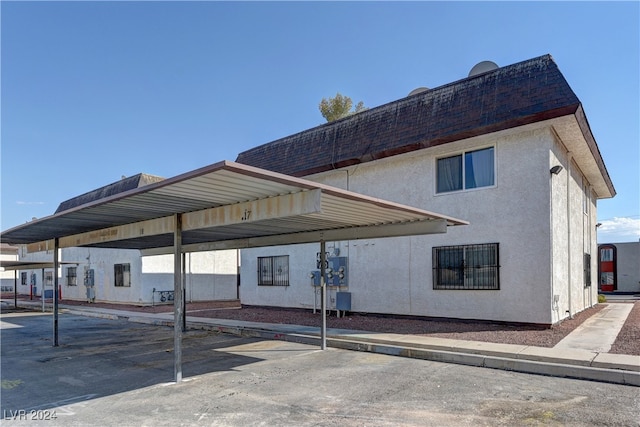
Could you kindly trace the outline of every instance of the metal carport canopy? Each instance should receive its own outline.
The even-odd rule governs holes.
[[[313,182],[228,161],[223,161],[184,174],[92,202],[6,230],[2,234],[2,241],[11,244],[26,244],[29,252],[54,250],[54,262],[57,263],[57,249],[67,247],[99,247],[143,250],[142,255],[174,253],[175,331],[176,382],[181,380],[181,328],[182,306],[181,253],[187,252],[332,241],[442,233],[446,232],[447,226],[466,225],[466,221]],[[325,321],[323,313],[322,343],[324,349]]]
[[[4,271],[14,271],[14,305],[16,309],[18,307],[17,300],[17,271],[22,270],[29,270],[42,269],[44,274],[44,269],[52,268],[56,268],[56,264],[52,261],[27,261],[5,260],[0,260],[0,268]],[[65,262],[58,262],[58,266],[63,265],[79,265],[79,262],[71,262],[67,261]],[[43,313],[45,306],[45,301],[44,284],[43,286],[42,295]],[[54,325],[54,343],[57,343],[57,329]],[[54,317],[57,317],[57,310],[54,308]],[[57,286],[57,278],[56,276],[53,281],[56,282],[55,286]],[[54,318],[54,323],[57,323],[57,318]]]

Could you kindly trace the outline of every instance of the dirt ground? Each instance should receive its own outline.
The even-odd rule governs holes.
[[[456,339],[548,347],[552,347],[587,319],[603,308],[601,304],[574,315],[573,319],[567,319],[549,328],[530,325],[449,319],[352,313],[338,319],[333,311],[327,319],[327,327],[377,332],[420,335]],[[307,326],[320,326],[320,315],[309,310],[246,306],[241,306],[238,300],[232,301],[214,301],[187,303],[187,312],[189,316],[282,324],[295,324]],[[612,347],[609,353],[640,355],[640,302],[636,302],[627,320]],[[88,303],[84,301],[63,300],[60,304],[99,307],[153,313],[172,312],[173,305],[142,306],[102,303]]]

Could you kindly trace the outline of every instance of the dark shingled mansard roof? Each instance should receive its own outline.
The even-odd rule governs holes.
[[[60,204],[55,212],[56,214],[85,204],[127,191],[141,187],[164,180],[164,178],[142,173],[133,176],[123,178],[119,181],[115,182],[94,190],[65,201]]]
[[[573,114],[583,119],[583,132],[603,176],[609,177],[587,123],[579,101],[549,54],[539,57],[497,69],[423,92],[253,148],[239,154],[236,162],[295,176],[303,176],[370,161],[545,120]]]

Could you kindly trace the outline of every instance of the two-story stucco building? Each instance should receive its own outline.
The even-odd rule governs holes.
[[[445,234],[362,241],[343,241],[327,244],[331,260],[329,306],[335,308],[340,298],[349,300],[349,311],[532,323],[550,325],[597,304],[596,200],[616,195],[580,101],[549,54],[506,67],[491,69],[434,89],[419,91],[399,100],[265,144],[239,154],[237,162],[300,177],[364,194],[438,212],[471,222],[468,226],[456,227]],[[314,244],[241,250],[242,304],[308,308],[319,306],[317,289],[318,249]]]

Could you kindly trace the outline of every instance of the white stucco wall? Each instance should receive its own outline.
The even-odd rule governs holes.
[[[361,193],[422,208],[470,221],[470,226],[449,227],[447,234],[426,236],[342,242],[336,244],[349,259],[349,288],[353,311],[479,319],[550,324],[555,321],[551,311],[553,293],[569,294],[561,291],[562,261],[553,270],[555,290],[551,288],[551,221],[558,229],[566,219],[566,210],[558,200],[560,216],[551,213],[550,178],[550,152],[556,143],[550,129],[529,127],[522,129],[461,141],[306,178]],[[302,307],[313,304],[313,294],[307,274],[315,268],[315,259],[319,244],[242,251],[242,285],[241,299],[243,304]],[[432,282],[432,248],[437,246],[500,243],[500,290],[434,290]],[[435,169],[437,157],[494,145],[496,158],[496,186],[446,194],[435,194]],[[256,258],[260,256],[290,254],[291,285],[287,287],[257,286]],[[581,267],[583,242],[581,234],[571,246],[579,249]],[[582,267],[572,273],[582,281]],[[562,237],[554,235],[552,241],[561,245]],[[579,297],[581,289],[575,289],[574,301]]]
[[[136,250],[123,250],[96,248],[60,248],[59,259],[62,264],[58,272],[58,278],[62,299],[81,300],[86,300],[86,288],[84,284],[84,269],[94,269],[94,288],[96,301],[101,301],[121,303],[136,303],[144,301],[140,291],[140,252]],[[125,264],[130,264],[131,287],[114,287],[114,264]],[[37,292],[34,294],[38,296],[42,294],[43,286],[43,269],[37,270],[25,270],[28,274],[28,285],[20,285],[18,291],[24,294],[29,294],[32,274],[35,274]],[[28,261],[43,261],[50,262],[54,259],[52,251],[29,253],[24,252],[19,260]],[[67,268],[70,266],[76,267],[76,285],[69,285],[67,278]],[[44,290],[51,290],[53,286],[45,286]],[[53,269],[44,269],[46,273]],[[64,263],[74,263],[69,265]]]
[[[222,300],[237,299],[237,270],[238,252],[234,250],[212,252],[189,253],[185,254],[185,288],[187,301]],[[160,256],[147,256],[142,258],[142,282],[143,294],[150,298],[154,288],[158,291],[174,290],[173,255],[162,255]]]
[[[597,253],[596,232],[597,202],[590,185],[586,181],[577,164],[559,141],[555,141],[550,152],[549,168],[555,165],[563,165],[563,170],[557,175],[552,175],[550,183],[552,196],[551,208],[552,234],[551,260],[553,274],[552,293],[558,296],[558,304],[552,304],[553,323],[566,318],[597,304]],[[585,283],[584,254],[591,254],[591,279],[589,287]],[[588,198],[586,212],[584,207],[585,187]]]
[[[129,250],[94,248],[65,248],[60,250],[60,262],[64,263],[73,262],[72,266],[76,267],[76,285],[69,285],[67,278],[67,265],[62,265],[58,273],[62,299],[81,300],[87,299],[84,283],[84,269],[94,269],[95,301],[119,303],[152,304],[154,296],[153,290],[173,290],[173,255],[142,257],[139,250]],[[237,250],[186,254],[186,274],[185,283],[188,301],[210,300],[214,299],[225,300],[237,298]],[[18,285],[18,293],[29,294],[31,290],[31,276],[35,274],[36,296],[41,296],[43,287],[43,271],[39,270],[26,270],[28,276],[27,285]],[[114,264],[130,264],[131,286],[115,287]],[[52,251],[25,254],[23,249],[20,259],[26,261],[42,261],[51,262],[53,258]],[[53,286],[47,286],[44,290],[51,290]]]
[[[16,279],[14,271],[0,271],[0,290],[3,292],[13,292]],[[17,252],[13,252],[16,250],[12,249],[7,252],[9,253],[0,252],[0,259],[4,261],[16,261],[18,258]],[[20,280],[19,274],[17,280],[18,284]]]
[[[314,291],[309,276],[309,272],[315,269],[316,254],[319,250],[319,245],[293,245],[268,248],[259,248],[241,251],[241,276],[240,299],[243,304],[301,308],[313,308],[314,300]],[[281,255],[289,255],[289,286],[257,286],[258,275],[257,258],[264,256],[279,256]]]

